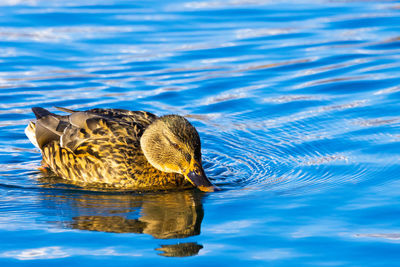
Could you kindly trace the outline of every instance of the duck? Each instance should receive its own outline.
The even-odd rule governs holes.
[[[68,115],[58,115],[40,107],[32,107],[36,119],[27,125],[25,132],[31,143],[41,151],[42,157],[42,165],[40,169],[62,178],[83,186],[140,191],[148,191],[187,188],[196,188],[205,192],[211,192],[220,190],[207,178],[202,164],[201,143],[199,135],[195,127],[185,118],[179,115],[171,115],[157,116],[151,112],[119,109],[96,108],[84,111],[72,110],[67,108],[55,107],[59,110],[68,113]]]

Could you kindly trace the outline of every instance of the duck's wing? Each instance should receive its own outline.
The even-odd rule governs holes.
[[[133,124],[139,123],[143,125],[143,126],[147,126],[155,120],[158,117],[152,113],[144,111],[134,111],[122,109],[110,109],[96,108],[85,111],[87,113],[91,113],[103,117],[115,120],[119,120],[124,121],[128,123],[135,123]],[[77,111],[65,108],[59,107],[55,107],[59,110],[69,113],[73,114],[81,111]]]
[[[58,141],[61,147],[74,151],[84,142],[91,143],[96,143],[96,140],[105,140],[117,137],[128,137],[132,140],[139,142],[140,137],[148,124],[145,124],[131,116],[120,113],[120,115],[114,116],[98,112],[86,111],[73,111],[73,113],[67,116],[60,116],[41,108],[36,107],[32,109],[37,118],[35,133],[37,143],[41,149],[47,144],[53,141]]]

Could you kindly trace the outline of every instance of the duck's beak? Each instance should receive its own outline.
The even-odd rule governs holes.
[[[196,163],[198,162],[193,162],[191,165],[190,169],[188,171],[185,176],[191,183],[202,191],[206,192],[210,192],[219,191],[220,189],[212,184],[208,178],[207,178],[203,169],[200,164]]]

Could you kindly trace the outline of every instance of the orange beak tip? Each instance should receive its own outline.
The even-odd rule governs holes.
[[[204,192],[212,192],[221,191],[221,189],[216,186],[212,185],[213,186],[198,186],[199,189]]]

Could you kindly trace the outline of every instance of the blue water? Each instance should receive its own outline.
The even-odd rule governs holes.
[[[159,265],[216,266],[238,265],[243,266],[397,266],[400,258],[400,3],[395,1],[270,1],[254,0],[200,1],[46,0],[1,0],[0,7],[0,266],[69,265],[94,266],[139,266],[152,263]],[[159,115],[174,113],[185,115],[197,128],[202,139],[205,170],[210,179],[223,190],[215,193],[202,193],[195,190],[144,194],[89,191],[64,184],[62,180],[44,178],[38,170],[41,156],[24,135],[24,127],[33,117],[31,106],[40,106],[54,110],[54,106],[82,109],[101,107],[151,111]]]

